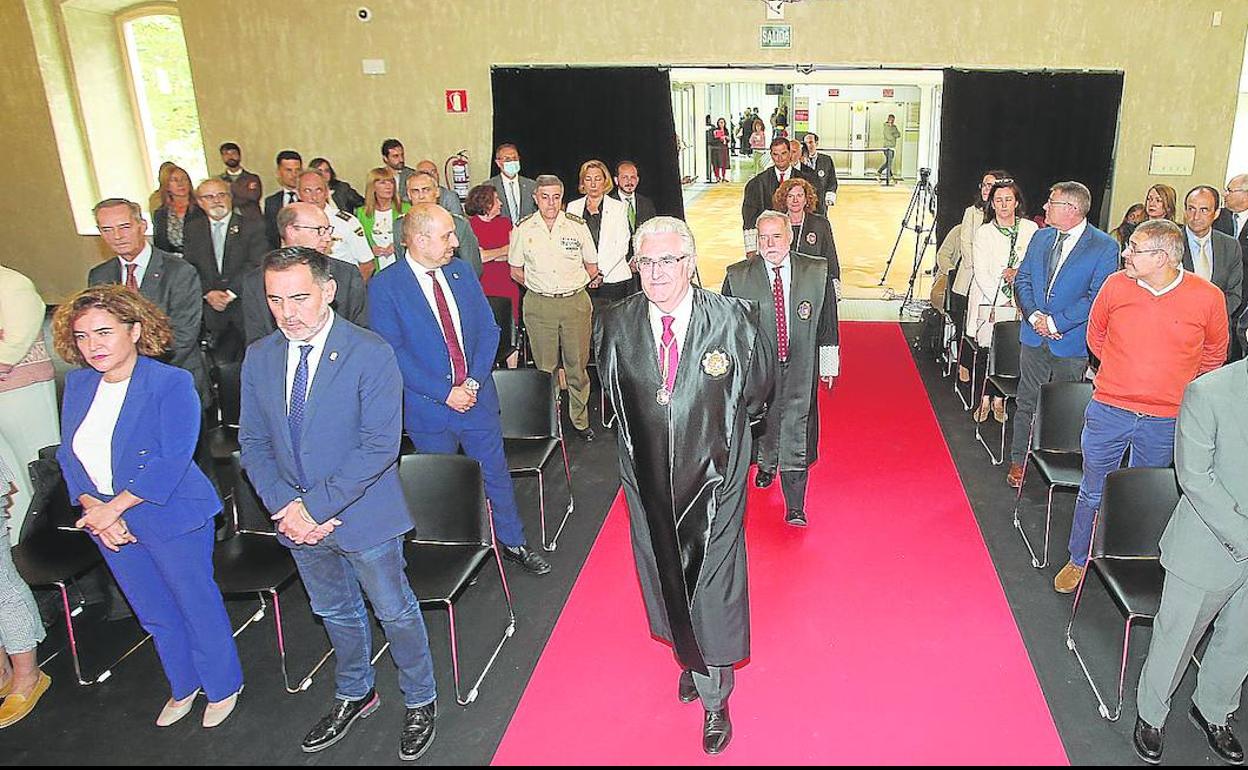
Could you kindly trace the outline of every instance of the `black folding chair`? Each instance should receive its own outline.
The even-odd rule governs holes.
[[[1007,407],[1010,400],[1016,399],[1020,373],[1020,321],[997,321],[993,327],[993,335],[987,362],[987,374],[981,387],[980,402],[987,396],[1003,398]],[[987,452],[994,465],[1000,465],[1005,459],[1006,425],[1001,423],[1000,447],[998,455],[993,453],[981,434],[980,423],[975,421],[975,437]]]
[[[291,694],[307,690],[313,682],[313,678],[333,654],[332,646],[321,657],[317,664],[292,687],[287,667],[284,631],[279,594],[282,588],[294,581],[297,569],[288,549],[279,542],[263,506],[242,470],[239,453],[235,451],[231,457],[234,483],[233,512],[225,538],[214,546],[214,571],[217,582],[223,595],[256,594],[259,598],[259,607],[234,633],[235,638],[251,625],[263,619],[270,601],[272,605],[280,666],[286,691]]]
[[[73,528],[73,524],[79,517],[69,498],[66,485],[55,457],[56,446],[40,450],[40,458],[31,462],[29,467],[35,495],[21,529],[20,542],[10,551],[19,575],[32,588],[55,588],[59,593],[66,627],[68,646],[78,684],[87,686],[101,683],[110,678],[115,667],[143,646],[151,637],[148,633],[99,673],[91,676],[83,676],[76,632],[73,619],[83,611],[80,601],[71,607],[67,585],[102,563],[103,558],[97,546],[86,533]],[[64,650],[58,650],[39,664],[47,664]]]
[[[1030,554],[1032,566],[1041,569],[1047,567],[1052,512],[1053,492],[1058,489],[1077,491],[1082,481],[1081,436],[1085,411],[1092,397],[1092,384],[1084,382],[1052,382],[1041,385],[1036,408],[1029,430],[1028,449],[1025,455],[1013,513],[1013,522]],[[1047,489],[1043,543],[1039,556],[1024,531],[1020,517],[1021,498],[1028,471],[1033,466]]]
[[[399,472],[407,507],[415,528],[404,546],[408,576],[422,607],[444,607],[448,612],[451,654],[457,702],[463,707],[477,699],[480,685],[492,667],[507,640],[514,634],[516,621],[510,593],[495,540],[480,467],[476,461],[463,455],[421,454],[401,456]],[[491,560],[496,565],[502,586],[507,618],[506,628],[481,672],[464,697],[462,691],[455,609],[455,604],[475,581],[482,568]]]
[[[954,367],[955,375],[953,379],[953,391],[961,402],[965,411],[973,409],[974,391],[973,393],[975,373],[978,361],[979,349],[977,342],[973,337],[964,333],[957,344],[957,351],[954,357]],[[964,396],[959,386],[959,380],[956,374],[957,369],[961,366],[968,350],[970,351],[970,363],[969,370],[971,374],[971,378],[967,385],[967,392]]]
[[[1169,468],[1130,468],[1113,471],[1107,476],[1100,508],[1095,521],[1088,563],[1076,593],[1066,633],[1066,646],[1074,653],[1097,700],[1100,716],[1115,722],[1121,714],[1132,624],[1142,621],[1152,622],[1160,606],[1164,574],[1160,561],[1160,538],[1180,497],[1175,471]],[[1125,619],[1116,708],[1111,713],[1073,639],[1073,626],[1089,574],[1095,574]]]
[[[557,541],[574,509],[574,500],[569,462],[559,416],[558,402],[553,375],[537,369],[499,369],[492,373],[499,394],[504,450],[511,476],[536,475],[538,479],[541,540],[544,550],[553,551],[557,548]],[[543,470],[557,448],[562,451],[569,497],[565,513],[554,535],[548,541]]]
[[[231,457],[239,449],[238,435],[241,406],[241,362],[228,362],[214,365],[209,372],[218,412],[218,424],[208,429],[206,437],[221,491],[228,506],[237,483]]]
[[[496,323],[500,330],[499,344],[495,360],[495,367],[506,367],[508,357],[519,350],[517,341],[516,326],[511,300],[507,297],[487,296]]]

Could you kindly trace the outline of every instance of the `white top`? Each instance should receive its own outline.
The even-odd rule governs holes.
[[[99,492],[105,495],[113,495],[112,443],[113,435],[131,380],[128,378],[119,382],[111,383],[101,379],[90,407],[74,436],[72,446],[74,453]]]
[[[663,331],[662,318],[665,314],[673,316],[672,330],[678,354],[683,356],[684,350],[684,342],[692,314],[693,294],[693,289],[691,285],[685,296],[677,306],[669,313],[665,313],[652,302],[648,303],[648,317],[654,341],[654,345],[656,352],[662,349],[661,340]],[[656,367],[659,361],[656,357]]]
[[[455,297],[440,268],[433,270],[434,277],[427,275],[430,269],[422,266],[416,262],[408,255],[405,260],[414,273],[439,329],[441,325],[433,284],[435,278],[441,286],[452,318],[453,326],[466,361],[468,356],[464,341],[459,311]],[[449,360],[449,344],[448,346],[448,362]]]
[[[289,411],[291,393],[293,388],[294,380],[301,356],[300,346],[305,345],[312,345],[313,349],[309,353],[307,362],[308,366],[307,389],[304,395],[306,403],[325,345],[326,340],[334,322],[335,314],[331,310],[330,317],[324,327],[309,339],[304,341],[288,340],[288,352],[285,379],[286,404]]]
[[[1066,232],[1067,236],[1062,245],[1061,253],[1049,285],[1047,288],[1051,290],[1052,286],[1061,270],[1062,267],[1080,238],[1083,234],[1087,226],[1087,219],[1082,219],[1079,223]],[[1057,237],[1061,237],[1060,231]]]
[[[378,209],[374,211],[374,220],[372,234],[373,245],[384,248],[393,244],[393,226],[394,210],[393,205],[391,209],[383,210]],[[383,260],[382,268],[395,261],[395,257],[390,257],[387,262]]]
[[[143,250],[136,256],[132,263],[127,261],[119,256],[118,259],[121,271],[120,282],[123,286],[126,282],[127,274],[127,265],[132,264],[136,265],[135,275],[135,279],[138,286],[142,285],[146,271],[151,259],[152,253],[152,246],[149,244],[144,246]]]
[[[1004,290],[1003,272],[1009,267],[1010,239],[999,231],[995,219],[978,227],[973,240],[974,261],[971,282],[968,287],[967,332],[973,335],[981,347],[991,343],[993,325],[997,322],[1016,320],[1018,316],[1012,295],[1007,297]],[[1018,222],[1018,234],[1015,246],[1014,268],[1019,268],[1031,240],[1039,228],[1031,220],[1020,218]]]
[[[328,256],[353,264],[360,264],[373,261],[374,256],[363,233],[363,228],[358,219],[349,213],[338,210],[331,204],[327,204],[324,211],[333,229],[333,238]]]
[[[1170,284],[1158,290],[1154,288],[1142,280],[1137,279],[1137,284],[1148,291],[1156,297],[1162,296],[1178,287],[1183,279],[1186,272],[1185,268],[1179,267],[1177,276]]]

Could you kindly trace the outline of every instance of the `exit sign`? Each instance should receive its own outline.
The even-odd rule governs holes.
[[[840,93],[839,88],[828,88],[828,97],[839,97]]]
[[[446,112],[451,113],[460,114],[468,112],[468,98],[466,89],[445,90],[445,96]]]
[[[894,98],[894,89],[890,88],[884,88],[882,94],[884,98]]]

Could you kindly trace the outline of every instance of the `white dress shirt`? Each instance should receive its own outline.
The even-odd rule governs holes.
[[[459,311],[455,297],[448,284],[441,268],[433,269],[434,277],[428,275],[429,269],[419,264],[408,255],[405,259],[416,278],[438,326],[441,330],[441,323],[432,281],[436,279],[441,286],[452,318],[453,326],[466,361],[468,356],[464,341]],[[449,344],[448,346],[448,362],[449,358]]]
[[[308,367],[307,390],[305,394],[305,405],[311,390],[315,374],[322,356],[327,338],[334,322],[335,313],[331,310],[329,319],[321,330],[307,340],[302,341],[288,340],[288,350],[285,387],[287,408],[289,413],[290,399],[296,372],[301,356],[300,346],[311,345],[313,349],[309,352],[307,362]]]
[[[136,265],[135,274],[135,278],[137,285],[141,287],[152,255],[152,246],[148,243],[132,262],[128,262],[119,256],[118,259],[121,267],[120,284],[125,285],[127,277],[127,265],[132,264]]]
[[[818,368],[820,377],[833,377],[839,375],[840,362],[839,355],[839,346],[818,346]],[[792,311],[791,292],[792,280],[792,266],[790,257],[786,256],[779,266],[781,281],[784,297],[784,306],[787,319],[791,319],[796,316]],[[775,270],[776,265],[763,261],[767,269],[768,283],[769,287],[774,285]],[[791,321],[786,324],[786,332],[791,342]],[[835,296],[825,296],[825,301],[836,301]]]
[[[125,400],[131,378],[113,383],[101,379],[94,397],[87,413],[74,435],[72,442],[73,451],[98,491],[105,495],[114,495],[112,465],[112,443],[115,427]]]
[[[330,201],[323,209],[333,230],[333,239],[328,256],[353,264],[371,263],[374,257],[363,232],[363,227],[354,215],[338,210]]]
[[[1087,222],[1086,218],[1066,232],[1067,237],[1063,243],[1056,267],[1046,287],[1046,292],[1051,290],[1065,262],[1087,227]],[[1047,324],[1052,334],[1056,335],[1058,331],[1052,316],[1047,315]],[[1035,319],[1044,312],[1036,310],[1027,320],[1034,326]],[[1061,237],[1060,231],[1057,237]]]
[[[684,344],[692,313],[693,297],[693,290],[692,285],[687,291],[685,296],[670,313],[665,313],[652,302],[648,303],[648,318],[653,336],[656,353],[662,350],[662,336],[663,332],[662,317],[670,314],[674,319],[671,327],[679,357],[683,357],[685,353]],[[656,367],[662,367],[657,357],[655,363]]]

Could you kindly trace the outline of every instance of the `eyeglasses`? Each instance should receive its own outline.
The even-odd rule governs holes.
[[[1068,206],[1073,208],[1077,208],[1076,204],[1070,202],[1058,200],[1048,199],[1044,205],[1044,206],[1048,206],[1061,205]]]
[[[1123,250],[1123,254],[1129,254],[1133,255],[1163,252],[1166,250],[1162,249],[1139,249],[1134,242],[1128,241]]]
[[[1233,188],[1229,187],[1224,188],[1224,192],[1229,195],[1237,193],[1248,192],[1248,188]]]
[[[635,263],[639,271],[644,271],[648,270],[652,272],[656,267],[660,266],[665,270],[671,269],[679,263],[688,257],[688,255],[677,255],[667,254],[658,259],[642,258],[637,259]]]
[[[319,226],[315,226],[296,224],[291,224],[290,227],[297,229],[301,229],[313,231],[317,233],[317,235],[323,237],[332,233],[333,229],[331,225]]]

